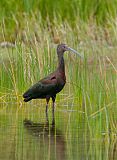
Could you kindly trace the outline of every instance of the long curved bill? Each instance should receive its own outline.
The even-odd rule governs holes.
[[[72,51],[71,52],[76,54],[77,55],[81,58],[83,58],[83,55],[82,55],[75,50],[69,47],[67,47],[68,51]]]

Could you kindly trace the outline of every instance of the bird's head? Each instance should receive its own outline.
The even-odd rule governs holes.
[[[58,56],[63,55],[64,52],[67,51],[71,51],[71,52],[76,54],[80,57],[82,58],[82,55],[80,54],[75,50],[69,47],[65,44],[59,44],[57,47],[57,52]]]

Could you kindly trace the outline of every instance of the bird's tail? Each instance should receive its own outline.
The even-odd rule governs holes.
[[[28,91],[26,91],[23,95],[24,101],[27,102],[31,100],[32,98],[30,91],[29,89]]]

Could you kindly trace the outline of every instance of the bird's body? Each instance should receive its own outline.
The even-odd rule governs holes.
[[[76,51],[68,47],[64,44],[60,44],[60,46],[59,44],[57,48],[58,62],[58,67],[54,72],[50,74],[46,77],[42,79],[35,84],[26,91],[23,95],[24,101],[27,102],[33,99],[41,99],[45,98],[47,103],[46,106],[46,113],[48,108],[48,103],[50,99],[51,98],[52,98],[53,104],[53,112],[54,110],[54,103],[56,98],[56,94],[60,92],[63,88],[66,82],[65,69],[64,60],[63,55],[65,51],[70,50],[76,53]]]
[[[24,93],[23,98],[24,96],[24,101],[26,102],[32,99],[35,99],[40,98],[40,99],[52,97],[57,95],[56,94],[62,90],[66,82],[66,78],[64,72],[62,73],[58,70],[56,70],[56,71],[52,73],[46,77],[42,79],[35,84]]]

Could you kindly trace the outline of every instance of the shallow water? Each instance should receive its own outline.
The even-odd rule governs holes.
[[[99,136],[91,135],[90,130],[87,123],[83,112],[69,109],[61,106],[57,108],[54,115],[52,117],[51,108],[49,110],[48,115],[45,115],[45,107],[39,106],[33,106],[33,103],[26,106],[18,107],[17,102],[16,104],[10,103],[6,105],[6,103],[1,105],[0,112],[0,160],[35,160],[39,159],[44,160],[78,160],[76,159],[83,160],[115,160],[117,157],[117,145],[116,136],[112,141],[108,136],[108,138],[103,135]]]

